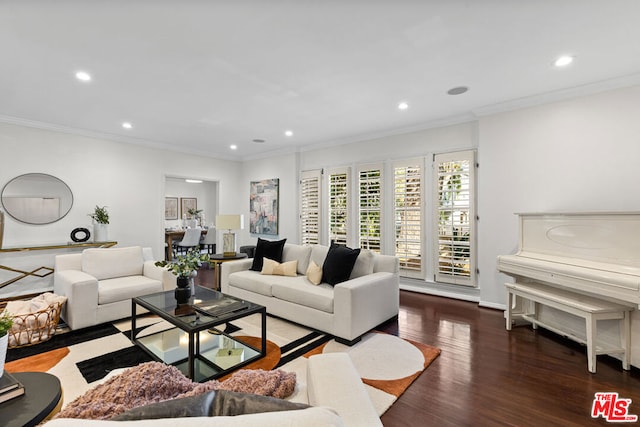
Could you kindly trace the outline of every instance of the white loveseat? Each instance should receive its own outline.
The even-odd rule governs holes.
[[[151,249],[137,246],[118,248],[91,248],[79,253],[60,255],[55,256],[54,290],[55,294],[67,297],[67,301],[61,313],[63,319],[71,329],[78,329],[131,316],[131,298],[175,288],[175,277],[164,269],[156,266]]]
[[[221,292],[265,306],[268,313],[334,335],[337,341],[349,345],[356,343],[362,335],[384,322],[399,314],[399,261],[397,257],[378,254],[367,250],[361,250],[349,279],[334,286],[324,283],[314,286],[305,274],[312,260],[317,266],[322,266],[330,247],[322,245],[299,245],[286,243],[282,253],[282,263],[297,260],[297,276],[262,275],[260,271],[250,270],[253,260],[246,259],[221,263]]]

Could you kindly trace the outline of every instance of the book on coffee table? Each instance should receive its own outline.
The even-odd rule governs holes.
[[[23,395],[25,392],[23,385],[14,377],[9,373],[5,371],[0,379],[0,403],[4,402],[19,396]]]
[[[193,304],[193,307],[197,310],[203,312],[208,315],[216,317],[226,314],[243,310],[249,307],[246,302],[228,298],[221,298],[223,299],[208,300]]]
[[[0,378],[0,394],[4,393],[13,389],[17,388],[21,385],[19,381],[8,372],[5,370],[3,374]]]

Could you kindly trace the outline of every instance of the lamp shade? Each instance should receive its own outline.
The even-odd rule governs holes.
[[[243,229],[244,222],[243,219],[243,215],[217,215],[215,224],[217,229],[226,229],[230,230],[239,229]]]

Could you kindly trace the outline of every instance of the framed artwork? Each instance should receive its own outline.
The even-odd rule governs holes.
[[[178,220],[178,197],[165,197],[165,220]]]
[[[278,235],[278,210],[279,188],[279,178],[257,181],[250,182],[250,233],[257,234]]]
[[[187,212],[191,209],[197,209],[197,198],[182,198],[180,199],[181,203],[181,217],[184,218],[186,214],[186,219],[192,219],[192,216]]]

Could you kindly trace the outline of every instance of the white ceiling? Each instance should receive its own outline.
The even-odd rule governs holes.
[[[251,1],[141,0],[0,0],[0,121],[72,132],[181,151],[237,160],[346,142],[469,120],[483,114],[609,88],[640,84],[640,0],[436,0],[255,0]],[[557,70],[551,63],[563,53],[575,56],[573,65]],[[449,96],[446,90],[463,84],[471,89],[463,95]],[[93,76],[92,82],[79,82],[73,75],[83,69]],[[397,109],[400,100],[411,105],[405,112]],[[135,126],[128,131],[120,125],[127,120]],[[295,133],[291,138],[283,134],[288,128]]]

